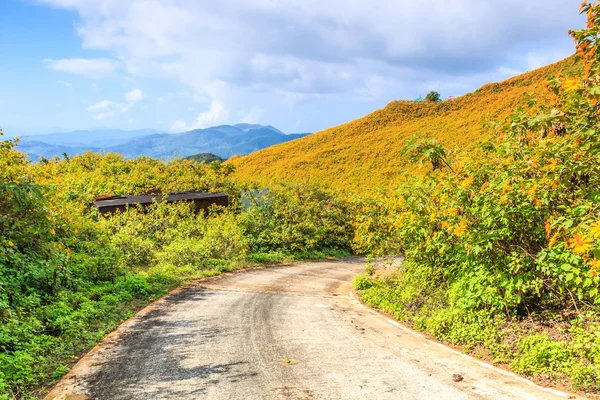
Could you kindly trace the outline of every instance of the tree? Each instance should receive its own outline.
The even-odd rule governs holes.
[[[433,171],[442,169],[444,165],[448,166],[452,171],[452,168],[448,161],[448,155],[445,149],[436,139],[430,138],[422,138],[417,135],[407,141],[407,144],[403,150],[402,155],[408,154],[411,163],[421,162],[425,160],[429,161],[432,165]]]
[[[439,93],[435,91],[432,91],[426,95],[426,101],[431,102],[437,102],[441,100],[441,97]]]

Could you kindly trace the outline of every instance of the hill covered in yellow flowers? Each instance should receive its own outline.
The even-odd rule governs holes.
[[[491,133],[484,128],[485,123],[494,120],[504,121],[512,111],[525,102],[525,94],[530,94],[542,102],[550,102],[552,97],[545,84],[548,77],[575,73],[581,68],[573,56],[560,62],[523,74],[500,83],[490,83],[473,92],[453,100],[436,103],[425,102],[395,101],[385,107],[357,120],[296,140],[267,148],[247,156],[233,159],[239,178],[263,184],[275,181],[313,182],[325,186],[363,193],[393,186],[403,173],[419,173],[418,165],[409,164],[408,157],[401,154],[407,140],[418,134],[434,137],[449,150],[468,149]]]

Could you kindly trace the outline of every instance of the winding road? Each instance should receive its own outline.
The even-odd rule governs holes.
[[[342,260],[301,263],[229,274],[189,285],[156,302],[122,325],[82,359],[64,379],[50,392],[46,399],[94,399],[103,400],[132,399],[333,399],[449,399],[565,399],[561,393],[541,388],[513,375],[491,367],[432,342],[404,328],[383,316],[368,309],[351,296],[351,279],[364,269],[360,259]]]

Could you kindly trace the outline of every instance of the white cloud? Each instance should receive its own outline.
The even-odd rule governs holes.
[[[87,107],[88,111],[98,111],[105,110],[109,108],[113,105],[113,102],[109,100],[104,100]]]
[[[43,60],[43,61],[47,68],[57,71],[66,72],[93,78],[98,78],[109,75],[115,71],[118,66],[118,63],[109,59],[81,59],[63,59],[59,60],[47,59]]]
[[[179,120],[175,120],[172,124],[169,131],[177,133],[182,132],[189,130],[189,126],[185,121]]]
[[[94,118],[96,120],[103,120],[114,116],[114,112],[112,111],[106,111],[108,112],[103,112],[95,115]]]
[[[374,102],[381,105],[383,99],[409,97],[434,84],[453,91],[469,91],[486,82],[506,77],[510,72],[505,66],[524,70],[566,57],[574,51],[567,30],[583,24],[576,5],[564,0],[451,0],[405,0],[396,1],[388,0],[231,0],[209,1],[183,0],[36,0],[41,3],[75,10],[80,18],[76,28],[85,49],[107,52],[120,63],[106,59],[94,69],[84,60],[47,60],[50,68],[96,77],[112,72],[119,66],[132,77],[177,79],[194,96],[210,99],[210,108],[192,122],[176,121],[172,126],[173,130],[224,122],[254,107],[266,110],[265,114],[274,113],[287,105],[291,111],[297,105],[319,107],[323,99],[350,102]],[[262,95],[262,102],[253,104],[256,93]],[[172,101],[166,96],[156,101]],[[536,54],[528,54],[529,49],[536,49]]]
[[[95,113],[94,119],[99,120],[103,120],[115,116],[116,113],[126,113],[137,103],[143,100],[146,94],[140,89],[134,89],[125,93],[124,96],[125,102],[114,102],[110,100],[103,100],[88,107],[87,110]]]
[[[257,124],[260,123],[265,110],[261,108],[257,107],[253,107],[250,111],[246,112],[242,112],[238,121],[241,123]]]
[[[144,92],[142,90],[138,89],[133,89],[125,94],[125,100],[129,103],[133,104],[138,102],[142,100],[145,96]]]
[[[199,114],[191,124],[186,123],[185,121],[179,120],[174,121],[171,126],[170,130],[174,132],[179,132],[197,129],[202,129],[221,124],[225,124],[228,120],[230,112],[228,108],[226,108],[224,104],[217,100],[212,100],[209,110],[208,110]]]

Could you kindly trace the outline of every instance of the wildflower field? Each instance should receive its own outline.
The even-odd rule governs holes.
[[[346,220],[352,206],[317,188],[304,185],[281,185],[264,192],[234,184],[230,178],[232,168],[218,164],[207,165],[188,160],[165,162],[149,158],[125,160],[119,155],[90,153],[32,164],[14,149],[15,141],[4,141],[0,147],[0,398],[37,398],[58,378],[65,374],[76,359],[140,307],[188,280],[255,265],[299,259],[349,255],[352,232],[351,221]],[[208,215],[194,213],[190,205],[157,203],[145,211],[134,207],[116,215],[101,216],[91,202],[100,194],[120,194],[167,193],[186,190],[223,191],[229,195],[232,206],[225,209],[214,208]]]
[[[600,4],[583,2],[582,10],[588,17],[587,28],[571,32],[579,54],[557,64],[482,89],[452,102],[430,103],[396,102],[355,122],[225,163],[208,165],[189,160],[161,161],[149,158],[126,160],[121,155],[88,153],[32,163],[16,150],[14,139],[0,143],[0,398],[38,398],[80,355],[142,306],[188,280],[264,263],[355,254],[374,257],[403,256],[405,262],[391,276],[370,265],[354,282],[364,301],[425,332],[540,382],[600,394],[600,61],[599,44]],[[105,194],[165,193],[188,190],[226,192],[232,205],[196,215],[186,204],[156,203],[146,211],[133,207],[124,212],[102,217],[92,205],[94,197]]]
[[[577,55],[559,63],[482,89],[451,102],[433,103],[395,102],[363,119],[233,161],[243,179],[253,175],[259,182],[323,180],[333,187],[343,188],[356,203],[352,248],[356,253],[382,257],[403,255],[404,265],[391,275],[381,274],[372,266],[354,282],[364,301],[437,338],[544,383],[600,394],[600,124],[600,58],[599,47],[600,4],[584,2],[581,9],[588,19],[586,28],[570,32],[576,43]],[[258,172],[264,162],[273,165],[264,173]]]

